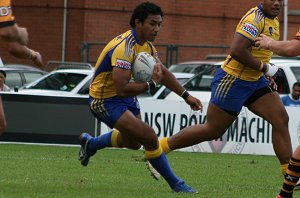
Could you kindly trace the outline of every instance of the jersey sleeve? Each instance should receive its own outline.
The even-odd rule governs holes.
[[[149,45],[151,49],[151,54],[156,60],[158,63],[160,60],[158,54],[158,52],[154,45],[150,42],[149,41]]]
[[[252,12],[252,13],[245,16],[240,22],[237,27],[236,32],[242,35],[251,41],[254,42],[255,38],[257,38],[262,31],[263,27],[263,22],[262,20],[263,16],[258,12]]]
[[[10,0],[1,0],[0,3],[0,28],[14,25],[15,23],[15,18],[12,14],[12,12]]]
[[[125,41],[124,41],[113,50],[111,57],[111,66],[113,67],[115,66],[123,69],[130,70],[131,70],[133,61],[134,61],[134,51],[132,48],[128,48]]]

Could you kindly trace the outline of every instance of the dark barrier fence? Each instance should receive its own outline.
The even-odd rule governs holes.
[[[202,60],[207,59],[208,56],[212,57],[216,60],[222,61],[227,53],[230,46],[226,45],[199,45],[177,44],[155,44],[162,62],[168,67],[171,65],[179,62],[197,60]],[[107,43],[99,42],[81,42],[81,61],[90,63],[95,64],[100,53],[103,49]],[[209,56],[212,54],[222,55],[220,56]]]
[[[0,137],[0,141],[17,142],[26,142],[53,143],[58,144],[62,143],[67,144],[78,144],[78,136],[83,132],[88,132],[92,134],[96,133],[96,125],[95,120],[88,107],[87,98],[41,96],[35,95],[26,95],[10,93],[2,93],[1,95],[3,102],[7,123],[7,128],[4,134]]]

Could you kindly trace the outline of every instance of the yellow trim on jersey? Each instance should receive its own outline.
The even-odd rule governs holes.
[[[11,1],[9,0],[1,0],[0,3],[0,27],[7,26],[6,24],[14,24],[11,22],[14,22],[15,18],[12,14],[11,3]]]
[[[237,78],[228,74],[226,74],[224,78],[221,81],[218,86],[216,90],[215,95],[216,98],[220,98],[221,101],[223,99],[226,98],[226,96],[233,83],[236,79]]]
[[[239,34],[250,40],[253,44],[249,51],[256,59],[260,60],[265,63],[269,62],[273,54],[273,52],[269,50],[258,49],[258,48],[254,46],[254,42],[255,38],[259,36],[260,34],[264,34],[270,37],[275,40],[279,40],[279,22],[278,18],[272,19],[266,17],[259,6],[249,10],[240,21],[236,28],[236,34]],[[259,79],[263,75],[262,72],[256,70],[246,65],[241,64],[241,63],[234,59],[229,55],[222,66],[223,70],[232,75],[243,80],[250,81],[255,81]]]
[[[130,30],[116,37],[107,44],[99,56],[95,66],[95,71],[92,83],[91,82],[90,90],[89,94],[94,98],[98,99],[102,99],[112,97],[117,95],[113,79],[112,78],[112,69],[116,66],[125,70],[131,70],[131,66],[136,56],[140,52],[147,52],[153,55],[154,58],[157,58],[157,52],[155,48],[152,43],[146,42],[140,46],[135,30]]]

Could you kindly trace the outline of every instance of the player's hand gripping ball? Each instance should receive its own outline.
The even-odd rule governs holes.
[[[137,56],[133,64],[132,73],[133,77],[135,82],[146,82],[150,80],[151,80],[152,75],[154,67],[155,63],[156,65],[156,61],[155,59],[151,54],[144,52],[140,52]]]

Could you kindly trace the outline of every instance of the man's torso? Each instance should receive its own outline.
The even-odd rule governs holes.
[[[236,28],[236,33],[241,35],[250,40],[252,44],[251,48],[249,50],[252,55],[259,60],[265,63],[269,62],[273,54],[270,50],[259,49],[255,47],[254,42],[255,38],[259,36],[260,34],[264,34],[274,39],[275,40],[279,40],[279,22],[277,18],[273,19],[266,17],[262,11],[260,6],[251,9],[243,16]],[[229,55],[222,66],[223,69],[228,73],[234,76],[243,80],[251,81],[255,81],[261,77],[262,73],[247,66],[240,63]]]

